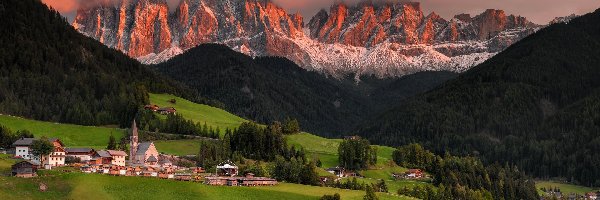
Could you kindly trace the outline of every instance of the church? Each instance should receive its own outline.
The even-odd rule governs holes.
[[[138,130],[135,119],[132,124],[132,128],[131,129],[132,133],[130,137],[130,152],[129,161],[130,165],[135,166],[154,166],[158,165],[159,161],[159,154],[153,142],[147,142],[139,143],[138,139]]]

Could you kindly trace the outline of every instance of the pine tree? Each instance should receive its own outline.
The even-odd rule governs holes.
[[[112,133],[111,134],[109,138],[109,141],[107,146],[107,150],[116,150],[117,148],[116,140]]]
[[[367,185],[365,189],[366,190],[366,194],[363,199],[366,200],[378,200],[378,198],[375,193],[373,189],[370,185]]]

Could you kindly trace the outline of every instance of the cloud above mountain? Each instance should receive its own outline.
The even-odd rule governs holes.
[[[450,1],[432,0],[415,0],[422,3],[422,8],[426,13],[435,12],[446,18],[450,18],[456,14],[463,13],[474,14],[478,14],[489,8],[500,9],[505,10],[507,13],[521,15],[526,17],[532,21],[539,24],[546,24],[555,17],[566,16],[572,14],[583,14],[594,11],[600,7],[600,1],[596,0],[526,0],[528,1],[518,0],[487,1],[477,0],[454,0]],[[326,9],[337,0],[272,0],[291,12],[299,12],[303,14],[308,21],[315,13],[324,8]],[[59,11],[70,20],[72,20],[78,7],[82,2],[99,1],[120,1],[118,0],[41,0],[45,3]],[[172,10],[177,6],[180,0],[166,0]],[[345,0],[345,2],[351,3],[355,3],[361,0]],[[385,0],[388,1],[407,1],[405,0]]]

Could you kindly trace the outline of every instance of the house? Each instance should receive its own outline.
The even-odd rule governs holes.
[[[130,137],[130,154],[129,159],[131,165],[142,165],[146,166],[149,165],[153,166],[158,165],[159,159],[158,161],[159,154],[153,142],[148,142],[138,143],[138,130],[135,119],[132,124],[132,134]]]
[[[174,179],[180,181],[191,181],[192,179],[192,174],[186,173],[178,173],[174,174]]]
[[[337,166],[337,167],[330,168],[326,169],[326,171],[332,174],[333,174],[338,177],[345,177],[346,172],[344,168],[342,167]]]
[[[344,139],[347,140],[359,140],[362,138],[359,136],[344,136]]]
[[[64,145],[59,139],[53,138],[48,140],[54,147],[53,151],[48,155],[42,157],[42,160],[44,160],[43,166],[47,166],[51,167],[56,166],[61,166],[65,164],[65,158],[66,154],[64,149]],[[28,160],[32,160],[39,161],[40,159],[35,157],[32,153],[32,148],[33,142],[37,139],[33,138],[21,138],[13,143],[12,145],[15,149],[15,157],[24,159]]]
[[[237,176],[238,172],[238,168],[232,161],[228,160],[225,161],[220,164],[216,166],[216,175],[219,176],[227,176],[232,177]]]
[[[20,138],[19,140],[15,141],[12,145],[15,149],[15,157],[19,158],[28,159],[33,159],[33,156],[31,152],[31,147],[35,139],[33,138]]]
[[[164,108],[161,108],[156,111],[163,115],[176,114],[176,109],[172,107],[168,107]]]
[[[205,173],[205,170],[201,167],[193,167],[189,169],[193,172],[192,173],[198,174],[201,173]]]
[[[99,159],[100,160],[95,162],[99,162],[101,164],[112,164],[112,160],[113,158],[108,151],[104,150],[98,150],[94,156],[95,159]]]
[[[20,177],[25,178],[33,177],[37,176],[37,170],[40,166],[39,162],[35,161],[28,160],[24,160],[15,164],[11,166],[12,172],[12,176]]]
[[[111,162],[111,164],[119,166],[125,166],[126,162],[126,160],[127,154],[123,151],[107,150],[108,154],[112,157]]]
[[[423,178],[423,174],[422,170],[418,169],[409,169],[405,174],[405,178],[408,179],[416,179]]]
[[[65,148],[66,156],[68,157],[72,157],[79,158],[81,162],[86,162],[90,160],[91,160],[95,153],[95,150],[91,148]]]
[[[150,110],[154,112],[155,112],[161,108],[157,105],[145,105],[144,108],[146,110]]]
[[[58,139],[56,138],[52,138],[48,140],[53,144],[54,148],[53,152],[48,155],[49,156],[44,156],[44,161],[43,165],[52,167],[61,166],[65,165],[65,161],[66,153],[64,148],[64,144]]]

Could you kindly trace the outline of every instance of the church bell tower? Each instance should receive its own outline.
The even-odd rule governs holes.
[[[138,130],[135,119],[134,118],[131,129],[132,133],[130,137],[130,152],[129,156],[130,164],[134,164],[135,162],[135,157],[137,152],[138,146]]]

